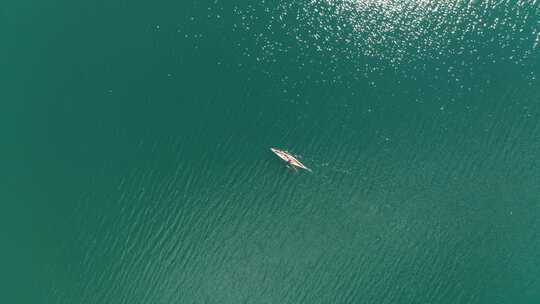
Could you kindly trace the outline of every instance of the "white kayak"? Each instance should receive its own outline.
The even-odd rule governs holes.
[[[292,166],[294,167],[298,167],[306,170],[312,172],[312,170],[307,167],[303,164],[297,159],[289,153],[285,151],[274,148],[270,148],[272,152]]]

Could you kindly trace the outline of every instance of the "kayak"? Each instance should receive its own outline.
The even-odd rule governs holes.
[[[274,148],[270,148],[273,153],[274,153],[283,160],[294,167],[296,167],[304,169],[311,172],[313,171],[307,167],[303,164],[297,159],[289,153],[286,151]]]

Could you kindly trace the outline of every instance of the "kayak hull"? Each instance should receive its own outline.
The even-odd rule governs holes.
[[[292,155],[286,151],[281,150],[276,148],[270,148],[270,150],[283,160],[287,162],[289,164],[295,167],[301,168],[311,172],[311,170]]]

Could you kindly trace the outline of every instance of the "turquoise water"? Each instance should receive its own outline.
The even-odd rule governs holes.
[[[94,3],[11,1],[1,10],[4,47],[0,49],[3,105],[1,120],[5,164],[0,189],[3,219],[3,303],[538,303],[540,299],[540,117],[540,56],[540,4],[535,1],[325,1],[285,2],[164,1],[159,3],[107,1]],[[314,173],[289,171],[268,148],[279,147],[295,153]]]

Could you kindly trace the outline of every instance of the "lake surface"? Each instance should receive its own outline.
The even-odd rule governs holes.
[[[335,1],[108,1],[86,2],[9,0],[1,11],[3,46],[0,50],[3,111],[1,117],[3,166],[0,187],[2,206],[2,303],[17,303],[540,303],[540,3],[536,0],[508,1],[351,0]],[[269,150],[270,146],[285,149],[297,155],[313,172],[293,172]]]

